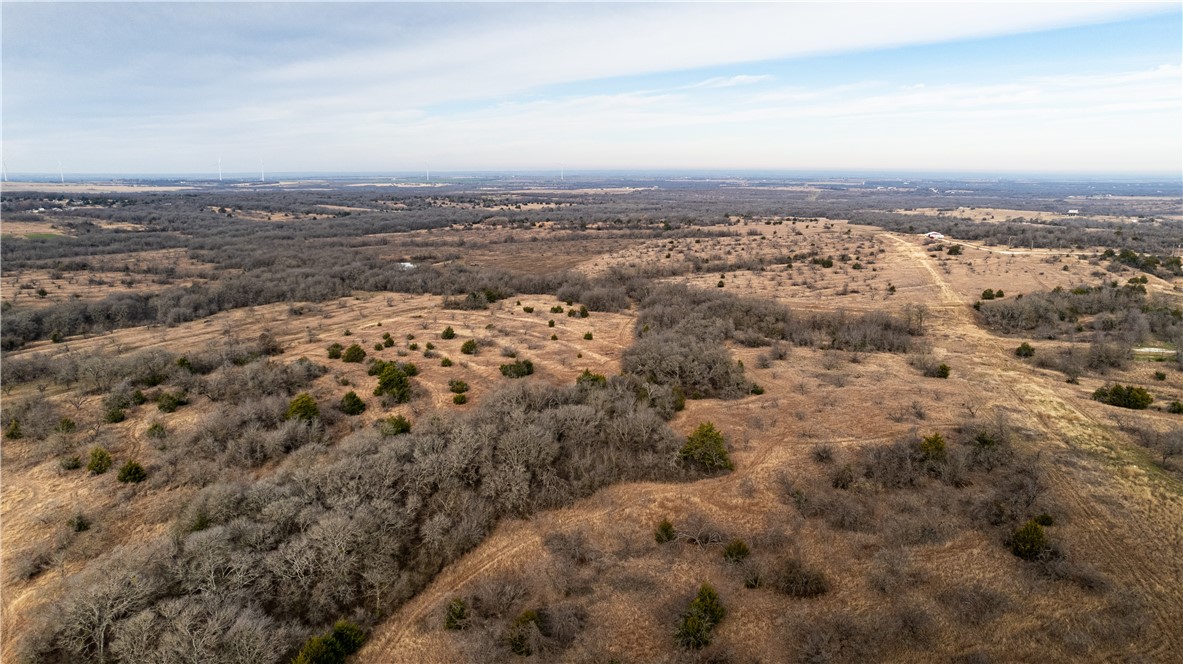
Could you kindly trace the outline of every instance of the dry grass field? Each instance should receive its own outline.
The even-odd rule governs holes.
[[[1143,273],[1101,261],[1101,247],[1069,250],[992,246],[949,238],[941,243],[840,220],[734,216],[723,235],[637,238],[584,236],[554,224],[454,226],[370,236],[385,261],[424,255],[426,263],[546,277],[572,271],[591,279],[627,272],[653,274],[654,282],[779,303],[800,314],[923,311],[924,331],[906,354],[787,344],[777,357],[769,347],[727,342],[728,351],[762,392],[731,399],[691,399],[668,423],[682,437],[709,421],[723,434],[735,470],[684,481],[618,483],[556,509],[500,520],[482,542],[439,569],[420,592],[376,615],[359,663],[525,661],[512,635],[531,629],[532,660],[564,662],[803,661],[983,662],[1180,661],[1183,650],[1183,487],[1177,466],[1137,443],[1132,431],[1174,432],[1180,425],[1165,404],[1183,400],[1183,372],[1153,352],[1071,382],[1053,367],[1015,357],[1015,347],[1028,340],[1041,358],[1088,344],[1084,336],[1052,340],[990,331],[973,309],[985,289],[1005,291],[1005,298],[1134,278]],[[126,407],[126,419],[113,423],[101,391],[86,392],[86,374],[72,385],[40,380],[4,385],[4,407],[44,401],[41,412],[72,422],[43,435],[6,436],[0,458],[4,661],[9,662],[47,604],[97,557],[118,547],[178,536],[177,524],[206,486],[297,476],[331,456],[335,443],[399,414],[414,423],[472,411],[514,382],[499,367],[526,358],[537,368],[525,381],[568,386],[586,371],[615,377],[637,337],[642,304],[573,316],[582,304],[540,294],[510,294],[482,309],[462,310],[440,295],[358,291],[344,298],[233,308],[193,321],[31,341],[5,354],[5,363],[48,355],[54,364],[95,356],[117,361],[155,351],[191,358],[216,355],[269,339],[281,352],[262,362],[291,366],[303,357],[327,369],[298,388],[319,403],[327,442],[239,467],[172,468],[187,452],[177,449],[234,405],[194,392],[172,413],[152,404],[168,387],[143,387],[146,402]],[[213,283],[209,267],[178,249],[98,256],[91,271],[64,273],[45,266],[3,273],[2,298],[27,308]],[[955,479],[935,466],[895,487],[873,474],[877,455],[940,433],[956,459],[971,458],[974,431],[1004,432],[1015,461],[995,467],[966,466]],[[1004,527],[977,517],[1008,492],[1032,495],[1024,509],[1049,516],[1047,530],[1062,559],[1032,564],[1011,554]],[[411,401],[383,405],[366,364],[328,358],[327,347],[359,345],[368,358],[416,364]],[[703,582],[715,587],[727,612],[703,650],[681,649],[673,636],[682,612]],[[107,449],[117,465],[133,458],[150,471],[146,482],[125,484],[62,463],[97,446]],[[1148,386],[1156,407],[1134,412],[1093,401],[1093,390],[1116,382]],[[777,589],[786,560],[799,561],[828,580],[826,592],[802,598]],[[235,214],[245,223],[327,223],[334,214],[371,209],[323,204],[324,215],[258,211]],[[449,604],[459,598],[482,611],[464,631],[444,628]],[[1179,307],[1178,279],[1150,275],[1144,288]],[[335,407],[352,390],[368,404],[364,413],[348,417]],[[747,562],[726,562],[723,546],[739,538],[751,549]],[[1036,215],[1016,209],[964,209],[974,219]],[[654,529],[665,519],[674,524],[675,541],[658,543]],[[467,382],[467,404],[454,404],[456,380]],[[946,364],[947,378],[925,376],[923,366]],[[153,281],[160,264],[173,265],[167,282]],[[585,192],[625,196],[636,190],[604,188]],[[547,630],[522,617],[540,610]],[[209,381],[234,370],[235,360],[212,373]],[[6,226],[5,233],[43,232]],[[475,339],[475,355],[460,349]]]
[[[92,267],[84,272],[53,269],[23,269],[6,272],[0,284],[0,298],[27,307],[45,307],[72,301],[95,301],[120,293],[147,293],[178,286],[187,287],[208,282],[211,265],[190,259],[183,250],[159,250],[153,251],[107,255],[89,260]]]
[[[3,234],[11,236],[17,236],[29,238],[34,237],[58,236],[63,234],[62,230],[58,228],[53,224],[46,222],[34,222],[10,221],[3,224]]]
[[[1053,221],[1076,215],[1069,215],[1068,210],[1073,209],[1071,201],[1064,210],[1054,212],[1030,210],[966,207],[948,208],[918,208],[896,211],[911,214],[956,217],[986,223],[1023,220],[1028,221]],[[1137,220],[1137,216],[1089,215],[1093,219],[1103,221],[1132,222]]]
[[[1183,613],[1183,534],[1183,498],[1177,478],[1163,475],[1115,431],[1111,409],[1088,399],[1099,379],[1076,385],[1016,361],[1012,342],[984,332],[969,315],[977,284],[990,283],[1013,292],[1048,288],[1087,278],[1087,262],[1047,274],[1041,258],[1019,255],[984,265],[984,255],[967,252],[948,272],[918,239],[856,229],[851,236],[809,237],[826,250],[882,247],[875,279],[898,285],[890,302],[925,302],[932,314],[929,338],[934,354],[955,369],[947,381],[922,378],[897,355],[863,357],[832,351],[794,350],[787,360],[750,374],[767,392],[737,401],[694,401],[672,424],[686,434],[700,421],[713,421],[731,442],[736,471],[724,477],[685,485],[642,484],[612,487],[569,508],[503,524],[485,543],[458,561],[382,625],[359,657],[370,662],[481,661],[489,655],[461,634],[443,629],[443,612],[452,598],[479,594],[486,584],[513,579],[533,604],[561,603],[565,597],[586,595],[595,609],[576,645],[560,661],[685,661],[685,655],[653,635],[670,633],[680,602],[705,580],[717,587],[730,613],[718,629],[717,661],[791,661],[801,636],[839,612],[882,628],[884,606],[922,608],[933,622],[920,651],[880,652],[877,661],[948,661],[972,655],[984,661],[1103,661],[1141,655],[1152,661],[1169,660],[1183,648],[1176,626]],[[840,459],[847,450],[891,442],[915,430],[948,432],[968,420],[1003,416],[1022,434],[1022,446],[1043,458],[1047,483],[1058,504],[1057,531],[1081,559],[1109,577],[1114,588],[1139,595],[1145,615],[1133,616],[1117,601],[1069,584],[1038,579],[1007,551],[979,533],[963,533],[945,542],[908,548],[906,559],[917,577],[899,597],[884,597],[865,582],[892,552],[890,523],[877,523],[873,533],[841,533],[802,517],[777,494],[781,476],[806,477],[827,471],[811,458],[818,445],[829,446]],[[655,544],[652,528],[664,518],[678,524],[706,519],[727,534],[776,551],[791,550],[819,564],[836,587],[822,599],[796,600],[744,588],[742,575],[721,562],[719,545]],[[782,288],[789,276],[743,273],[728,276],[727,287],[801,306],[860,308],[881,304],[868,297],[815,295],[808,289]],[[959,614],[948,595],[963,587],[991,587],[1001,594],[997,620]],[[588,561],[573,563],[544,544],[555,535],[586,537]],[[642,261],[662,249],[642,246],[606,260]],[[1144,381],[1153,364],[1138,362],[1126,373],[1109,379]],[[1183,384],[1174,371],[1159,391],[1177,397]],[[735,349],[747,367],[756,367],[758,350]],[[697,286],[712,287],[717,275],[690,278]]]

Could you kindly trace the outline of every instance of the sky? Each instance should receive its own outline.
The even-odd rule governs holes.
[[[358,172],[653,169],[887,171],[1183,175],[1183,4],[1167,3],[637,3],[25,3],[2,2],[2,159],[8,174],[65,173],[216,174],[219,160],[225,173]]]

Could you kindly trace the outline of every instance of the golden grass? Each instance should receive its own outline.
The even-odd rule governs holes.
[[[1094,281],[1097,265],[1057,252],[1003,254],[970,246],[958,257],[926,252],[922,239],[836,222],[773,226],[749,222],[738,227],[761,235],[716,239],[589,244],[535,243],[481,247],[465,259],[521,271],[553,269],[584,254],[580,269],[594,276],[614,266],[640,266],[697,256],[713,263],[812,250],[836,258],[833,269],[795,260],[794,267],[674,276],[671,280],[713,289],[721,277],[728,292],[777,299],[797,309],[894,310],[908,303],[929,306],[931,325],[924,344],[954,371],[948,380],[925,379],[901,357],[793,348],[788,360],[758,369],[759,349],[732,349],[765,393],[733,401],[693,400],[671,425],[686,434],[702,421],[713,421],[730,441],[736,472],[689,484],[638,483],[610,487],[567,508],[501,523],[481,545],[444,570],[428,587],[378,626],[358,662],[453,662],[468,659],[462,641],[439,626],[443,604],[500,574],[521,576],[541,601],[555,601],[569,571],[546,552],[542,539],[553,532],[582,533],[604,554],[602,562],[575,574],[587,583],[596,609],[568,660],[602,656],[634,661],[678,661],[670,620],[701,581],[716,585],[731,613],[715,632],[737,660],[787,661],[797,655],[788,645],[819,612],[842,607],[856,615],[873,615],[884,602],[862,581],[873,565],[869,535],[836,533],[815,520],[804,521],[777,497],[778,474],[809,478],[825,471],[808,458],[814,445],[827,442],[841,454],[918,432],[948,431],[971,414],[1005,413],[1023,434],[1025,449],[1043,455],[1050,490],[1064,508],[1058,536],[1071,544],[1073,555],[1143,596],[1150,621],[1144,636],[1131,645],[1095,643],[1074,651],[1063,634],[1078,630],[1105,601],[1068,584],[1035,581],[1000,544],[971,531],[940,544],[913,547],[914,564],[927,572],[924,597],[971,582],[990,585],[1020,607],[988,626],[989,638],[933,607],[941,637],[922,657],[935,663],[979,648],[1006,662],[1016,653],[1049,661],[1101,660],[1138,653],[1163,661],[1183,651],[1177,624],[1183,613],[1183,508],[1178,479],[1160,472],[1110,424],[1111,409],[1088,399],[1101,378],[1088,378],[1075,385],[1013,357],[1018,340],[997,338],[975,325],[970,305],[983,288],[1003,288],[1009,295]],[[538,367],[533,380],[570,384],[582,370],[617,374],[621,352],[632,343],[633,313],[594,313],[587,320],[549,312],[552,296],[515,296],[484,311],[444,310],[439,297],[360,293],[353,297],[297,307],[281,304],[231,311],[173,328],[133,328],[66,342],[71,352],[126,352],[155,347],[186,353],[271,331],[285,349],[282,362],[305,356],[331,369],[310,388],[324,409],[353,388],[371,405],[355,424],[397,413],[417,418],[433,409],[460,413],[502,383],[500,346],[510,346]],[[112,487],[112,478],[60,473],[56,458],[37,463],[31,444],[5,441],[0,504],[6,560],[34,545],[78,506],[142,525],[135,530],[103,525],[65,559],[63,570],[74,571],[90,555],[166,529],[192,490],[153,493]],[[716,521],[752,545],[798,551],[825,571],[836,587],[827,597],[805,602],[749,589],[720,563],[717,548],[655,545],[651,528],[664,517],[681,524],[696,513]],[[416,362],[424,398],[386,410],[369,394],[375,381],[362,366],[326,359],[325,346],[357,342],[372,356]],[[30,581],[4,580],[4,645],[27,624],[29,608],[60,576],[52,571]],[[116,458],[154,458],[143,432],[156,413],[145,408],[114,428]],[[200,398],[167,419],[180,436],[213,410]],[[1146,383],[1157,363],[1137,362],[1106,379]],[[470,383],[470,405],[454,406],[446,383],[456,377]],[[92,397],[76,414],[81,430],[98,421],[98,397]],[[1155,393],[1183,395],[1183,379],[1170,370]],[[472,337],[493,342],[475,357],[460,354],[459,345]],[[422,354],[427,341],[457,364],[447,369]],[[13,354],[62,350],[64,346],[39,341]],[[485,228],[466,237],[499,238],[511,231]],[[372,350],[385,331],[397,341],[393,349]],[[1153,279],[1151,290],[1173,293],[1173,284]],[[1168,415],[1146,414],[1157,426],[1172,426]],[[420,348],[401,357],[409,333]],[[438,336],[450,324],[458,335],[448,342]],[[447,241],[450,233],[406,234]],[[69,395],[51,387],[51,398],[62,404]],[[27,385],[6,401],[35,390]]]

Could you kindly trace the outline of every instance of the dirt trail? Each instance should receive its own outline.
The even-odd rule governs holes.
[[[946,238],[942,241],[947,244],[955,244],[991,253],[1010,256],[1031,255],[1039,255],[1048,256],[1061,255],[1065,253],[1063,249],[1036,249],[1032,248],[1027,250],[1015,249],[1000,249],[993,247],[961,240],[955,240]]]
[[[1172,539],[1172,524],[1183,523],[1180,501],[1167,502],[1144,475],[1132,479],[1119,477],[1094,453],[1121,449],[1122,443],[1103,425],[1076,408],[1024,365],[1013,361],[1007,341],[992,336],[977,326],[968,303],[948,284],[921,246],[887,234],[913,262],[924,268],[939,296],[929,303],[934,333],[973,350],[974,371],[1006,402],[1020,407],[1031,425],[1043,433],[1042,449],[1053,456],[1045,478],[1072,518],[1074,551],[1105,572],[1118,588],[1133,588],[1143,596],[1153,627],[1136,643],[1141,652],[1157,661],[1183,649],[1183,639],[1173,629],[1183,618],[1179,589],[1183,574],[1183,551],[1179,551],[1180,538]],[[734,485],[778,471],[805,445],[824,443],[836,446],[859,445],[876,442],[873,437],[837,437],[827,440],[781,442],[768,440],[736,454],[737,471],[726,476],[688,484],[634,484],[612,486],[570,507],[537,515],[529,520],[502,522],[483,544],[446,568],[434,581],[378,627],[358,658],[362,662],[429,662],[439,658],[420,637],[424,621],[449,599],[461,593],[470,582],[541,548],[540,534],[554,528],[590,527],[629,518],[630,513],[669,500],[695,504],[703,495],[726,496]],[[1141,510],[1154,518],[1118,518],[1104,508],[1098,498],[1112,501],[1136,495]],[[1103,481],[1099,484],[1081,483],[1082,465]],[[623,344],[632,326],[624,325],[619,334]],[[1169,569],[1172,560],[1178,569]]]
[[[906,241],[894,235],[886,235],[887,238],[897,243],[903,251],[911,255],[912,259],[925,269],[930,274],[933,284],[940,290],[940,303],[945,306],[954,305],[963,305],[964,303],[960,297],[946,282],[933,265],[933,261],[928,254],[921,247]],[[967,315],[954,317],[957,323],[970,322]]]
[[[672,499],[693,504],[703,496],[725,496],[734,494],[734,486],[743,481],[782,468],[786,458],[797,453],[798,445],[766,445],[746,456],[736,455],[739,470],[728,475],[700,481],[691,485],[683,484],[640,483],[610,487],[569,507],[536,515],[528,520],[503,521],[481,545],[447,567],[421,592],[401,607],[382,625],[377,628],[358,657],[358,662],[436,662],[416,636],[426,618],[452,598],[460,594],[470,582],[510,561],[517,560],[541,544],[540,534],[557,527],[565,531],[587,527],[593,528],[622,520],[631,512]],[[809,445],[825,443],[836,447],[894,440],[897,436],[888,436],[881,439],[848,437],[809,441]]]
[[[922,248],[898,237],[889,236],[926,268],[940,292],[942,329],[965,340],[979,349],[974,357],[995,374],[996,383],[1010,395],[1008,402],[1021,407],[1047,438],[1041,449],[1053,457],[1044,467],[1049,487],[1073,517],[1074,549],[1113,579],[1117,588],[1129,588],[1141,594],[1155,625],[1150,634],[1136,643],[1154,658],[1183,650],[1183,586],[1183,538],[1179,533],[1183,519],[1183,501],[1177,481],[1167,478],[1158,480],[1143,472],[1128,472],[1133,466],[1129,449],[1104,423],[1087,414],[1029,372],[1026,367],[1011,360],[1009,342],[993,336],[976,325],[967,303],[949,287]],[[1100,481],[1095,484],[1081,482],[1082,466]],[[1124,504],[1127,519],[1104,505]]]

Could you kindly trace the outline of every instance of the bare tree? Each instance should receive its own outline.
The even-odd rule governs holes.
[[[59,640],[64,650],[83,660],[103,663],[108,661],[113,628],[118,621],[146,607],[159,589],[159,583],[152,573],[144,573],[146,559],[158,553],[149,549],[130,550],[121,546],[99,565],[94,565],[72,579],[61,606]]]

